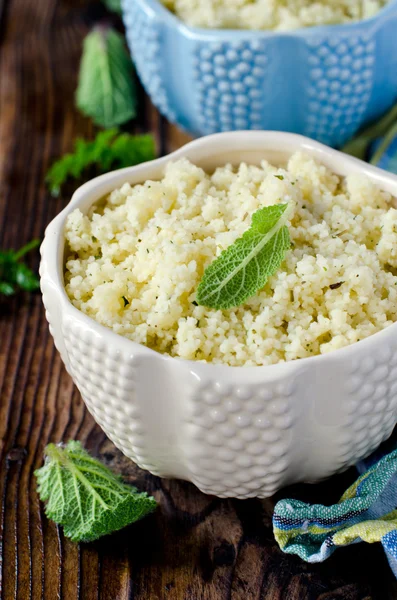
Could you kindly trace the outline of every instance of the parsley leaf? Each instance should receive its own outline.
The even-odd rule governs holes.
[[[118,134],[117,128],[98,133],[94,141],[87,141],[83,139],[77,139],[73,153],[67,154],[53,164],[45,177],[53,196],[59,195],[62,185],[70,178],[78,179],[87,168],[94,166],[100,172],[105,172],[111,169],[131,166],[154,159],[156,154],[154,139],[152,135],[131,135],[127,133]]]
[[[20,261],[22,257],[40,244],[38,239],[33,240],[17,251],[12,250],[0,251],[0,295],[10,296],[20,290],[28,291],[28,292],[37,290],[39,287],[39,278],[30,268]]]
[[[99,461],[91,457],[78,441],[70,441],[64,446],[51,444],[46,447],[45,452],[46,457],[44,466],[35,471],[38,484],[38,492],[42,501],[46,501],[46,515],[58,524],[63,526],[65,535],[74,541],[92,541],[122,528],[144,517],[156,509],[156,500],[145,493],[140,493],[134,488],[126,484]]]
[[[287,251],[290,247],[290,238],[288,229],[286,225],[289,215],[288,204],[279,204],[260,209],[253,214],[251,228],[247,231],[219,256],[206,270],[198,288],[197,297],[198,304],[219,310],[232,308],[240,305],[264,286],[268,278],[277,271],[284,259]]]
[[[137,99],[133,76],[133,66],[126,48],[123,36],[113,29],[104,27],[95,29],[85,37],[79,75],[79,81],[76,96],[77,107],[86,115],[92,118],[95,124],[107,128],[118,126],[136,117]]]

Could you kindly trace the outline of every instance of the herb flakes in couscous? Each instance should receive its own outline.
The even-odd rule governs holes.
[[[397,210],[391,206],[391,197],[362,175],[341,178],[302,152],[291,156],[286,169],[277,168],[264,161],[260,167],[242,164],[237,168],[227,165],[210,175],[185,159],[167,165],[163,179],[133,186],[126,184],[84,215],[77,208],[68,217],[66,226],[67,254],[65,280],[67,295],[76,307],[100,323],[117,333],[160,352],[183,358],[239,366],[267,365],[328,352],[349,345],[381,330],[397,321]],[[227,310],[216,310],[197,305],[197,288],[205,270],[215,259],[250,227],[253,213],[260,208],[288,201],[293,208],[287,222],[292,245],[281,266],[260,291],[241,306]]]

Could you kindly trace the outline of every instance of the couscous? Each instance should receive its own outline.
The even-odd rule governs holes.
[[[365,19],[375,15],[390,0],[247,0],[161,0],[165,5],[184,21],[192,26],[209,28],[248,29],[258,29],[283,31],[306,27],[320,25],[343,23]]]
[[[387,327],[397,320],[397,214],[392,198],[363,176],[339,177],[300,151],[291,157],[286,168],[278,168],[265,161],[258,167],[243,163],[235,168],[227,164],[210,175],[185,159],[167,165],[163,179],[132,186],[126,183],[84,215],[77,208],[68,216],[66,228],[67,246],[65,280],[67,295],[77,308],[113,331],[159,352],[182,358],[238,366],[267,365],[329,352],[356,342]],[[291,206],[288,225],[291,245],[281,266],[264,287],[240,306],[227,310],[215,310],[197,304],[197,290],[205,269],[227,248],[249,228],[255,210],[283,202]]]

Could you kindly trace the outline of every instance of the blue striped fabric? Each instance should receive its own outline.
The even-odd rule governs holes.
[[[276,504],[273,519],[273,526],[275,537],[284,553],[295,554],[310,563],[323,562],[339,547],[364,541],[368,543],[381,542],[384,548],[393,572],[397,575],[397,449],[374,464],[348,489],[337,504],[332,506],[310,505],[298,500],[282,500]]]

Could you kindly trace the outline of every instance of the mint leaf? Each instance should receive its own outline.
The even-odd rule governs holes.
[[[251,228],[238,239],[217,258],[206,270],[198,288],[197,297],[198,304],[217,309],[228,309],[240,305],[264,286],[268,278],[278,270],[285,257],[286,252],[290,247],[289,231],[286,225],[289,215],[288,204],[279,204],[260,209],[253,215]]]
[[[34,472],[38,482],[38,492],[41,500],[46,502],[46,514],[50,519],[63,526],[65,535],[74,541],[92,541],[122,528],[140,519],[156,509],[156,501],[145,493],[140,493],[134,488],[123,483],[121,479],[113,473],[99,461],[91,457],[78,441],[69,441],[65,446],[50,444],[45,449],[45,465]]]
[[[121,15],[122,13],[121,0],[103,0],[104,3],[107,8],[111,11]]]
[[[39,245],[40,241],[36,239],[33,240],[17,251],[12,250],[0,251],[0,295],[11,296],[19,290],[29,291],[36,291],[39,287],[39,279],[36,273],[20,261],[23,256]]]
[[[85,37],[79,75],[79,81],[76,96],[77,107],[86,115],[92,118],[94,123],[105,128],[111,128],[123,124],[136,116],[137,99],[133,76],[133,66],[126,48],[123,36],[113,29],[97,28]]]
[[[64,183],[71,178],[76,179],[80,178],[84,171],[90,167],[95,167],[98,172],[105,172],[111,169],[131,166],[154,159],[156,155],[155,142],[152,135],[131,135],[127,133],[119,134],[116,128],[98,133],[94,141],[87,141],[81,138],[77,139],[73,153],[69,153],[53,164],[45,177],[52,196],[58,196]]]

